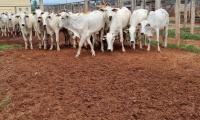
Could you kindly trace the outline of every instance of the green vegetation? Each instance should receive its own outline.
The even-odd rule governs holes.
[[[180,38],[183,39],[189,39],[196,40],[200,40],[200,35],[196,34],[192,34],[184,32],[181,32],[180,34]],[[170,37],[174,38],[175,36],[175,30],[174,29],[170,29],[169,31],[168,29],[168,37]],[[186,30],[189,28],[182,28],[182,30]],[[200,29],[198,26],[196,29]]]
[[[188,27],[183,27],[185,28],[181,28],[181,31],[190,31],[190,28]],[[200,27],[195,27],[194,29],[198,31],[200,31]]]
[[[171,24],[175,24],[175,20],[169,20],[170,25]]]
[[[3,100],[0,104],[0,106],[4,108],[8,108],[8,105],[11,101],[11,97],[9,96],[7,96],[5,100]]]
[[[196,53],[200,53],[200,49],[192,45],[189,45],[181,44],[178,46],[174,44],[168,43],[167,46],[168,48],[179,49],[180,49],[192,52]],[[151,44],[156,45],[157,45],[157,43],[154,39],[153,41],[152,39]],[[160,45],[162,44],[161,42]]]
[[[0,45],[0,51],[3,50],[9,49],[10,48],[14,48],[21,47],[21,45],[19,44],[15,44],[11,45]]]

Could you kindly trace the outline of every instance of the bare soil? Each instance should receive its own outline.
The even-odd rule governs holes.
[[[0,103],[7,97],[12,98],[8,104],[7,108],[0,106],[0,120],[63,120],[67,119],[80,120],[88,120],[92,119],[97,120],[103,119],[114,120],[120,119],[121,120],[200,120],[200,55],[194,53],[168,48],[161,48],[162,52],[158,54],[156,46],[151,46],[151,51],[147,52],[145,47],[141,50],[137,48],[135,51],[126,45],[126,53],[121,53],[121,46],[116,43],[114,52],[101,52],[99,47],[96,47],[96,57],[91,57],[90,49],[82,49],[82,55],[77,59],[73,58],[78,50],[61,45],[61,51],[38,50],[38,40],[34,36],[34,50],[25,50],[22,37],[8,38],[0,37],[0,44],[6,44],[21,43],[23,47],[0,51]],[[65,43],[62,38],[61,44]]]

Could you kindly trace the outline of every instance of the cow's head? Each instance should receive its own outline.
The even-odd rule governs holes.
[[[138,32],[138,28],[136,27],[131,26],[128,30],[128,31],[130,35],[130,39],[131,43],[134,43],[135,42],[136,32]],[[139,22],[138,27],[141,27],[141,23],[140,24]]]
[[[106,37],[107,43],[107,50],[109,51],[113,51],[113,45],[115,38],[115,34],[113,33],[107,33]]]
[[[150,26],[147,21],[148,20],[143,20],[141,23],[141,34],[144,35],[147,28],[146,27]]]
[[[41,16],[41,18],[44,28],[46,28],[47,24],[47,19],[51,18],[50,17],[49,13],[48,12],[44,12]]]
[[[150,22],[149,24],[147,20],[143,20],[141,23],[141,35],[147,35],[149,37],[153,36],[153,32],[154,30],[152,28]]]
[[[25,19],[29,18],[29,15],[27,15],[24,13],[19,13],[19,15],[16,15],[16,18],[19,18],[19,24],[23,27],[24,27],[26,22],[25,23]]]
[[[61,19],[61,20],[59,24],[59,27],[61,28],[65,27],[66,29],[68,25],[69,13],[67,12],[62,12],[60,13]]]
[[[13,15],[13,13],[10,13],[6,16],[8,16],[8,19],[10,22]]]

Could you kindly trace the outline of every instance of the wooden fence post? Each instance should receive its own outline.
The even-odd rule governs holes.
[[[176,0],[175,7],[175,39],[177,40],[177,44],[179,47],[180,43],[180,4],[181,0]]]
[[[183,27],[187,27],[187,18],[188,8],[187,10],[188,6],[188,0],[185,0],[184,9],[185,7],[184,14],[184,23]]]
[[[123,5],[123,0],[118,0],[118,6],[119,8],[123,7],[124,3]]]
[[[155,0],[155,10],[159,9],[160,7],[161,9],[161,0]]]
[[[137,5],[136,4],[136,0],[131,0],[131,12],[137,9],[136,7]]]
[[[88,0],[84,0],[84,10],[88,10]]]
[[[195,18],[195,0],[191,0],[191,24],[190,33],[193,34],[194,34],[194,30]]]
[[[141,0],[141,9],[146,9],[146,0]]]

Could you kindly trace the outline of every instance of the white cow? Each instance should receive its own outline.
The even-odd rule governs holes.
[[[19,28],[20,30],[19,25],[19,19],[16,18],[17,15],[12,15],[11,18],[12,25],[12,29],[11,34],[13,34],[13,38],[17,33],[18,32],[20,31]]]
[[[1,20],[2,16],[2,13],[0,13],[0,32],[2,32],[1,29],[3,23],[2,22],[2,18]]]
[[[25,42],[25,48],[26,50],[28,46],[27,41],[27,35],[29,34],[30,49],[33,49],[32,42],[32,29],[35,24],[34,17],[32,14],[18,13],[20,14],[15,17],[19,18],[19,23],[23,38]]]
[[[100,5],[99,4],[98,9],[104,11],[104,15],[105,21],[106,25],[105,23],[105,28],[103,28],[107,31],[105,32],[109,31],[110,26],[110,22],[112,18],[112,10],[113,8],[107,3],[105,3]]]
[[[163,44],[161,44],[165,47],[167,47],[167,39],[168,33],[169,19],[169,15],[167,11],[163,9],[159,9],[155,11],[151,11],[148,16],[147,20],[143,20],[141,24],[142,25],[141,29],[141,33],[142,33],[148,36],[149,38],[148,42],[148,46],[147,51],[151,50],[150,49],[150,40],[153,35],[154,32],[156,32],[157,40],[156,38],[157,44],[157,49],[160,53],[159,38],[159,30],[163,30]]]
[[[134,10],[131,16],[130,21],[130,26],[129,30],[130,38],[131,43],[133,43],[133,49],[135,49],[135,41],[136,33],[139,25],[140,28],[140,26],[142,21],[147,19],[147,17],[148,11],[144,9],[137,9],[139,10]],[[142,48],[141,39],[140,41],[140,48]]]
[[[51,38],[51,45],[50,50],[54,49],[53,48],[53,40],[54,42],[53,38],[55,34],[56,38],[57,51],[60,51],[59,42],[59,32],[60,30],[59,25],[61,18],[59,14],[57,15],[53,13],[50,14],[50,15],[46,12],[43,14],[42,15],[43,26],[46,28],[47,34],[49,34]],[[44,49],[46,49],[46,44],[47,44],[45,40],[44,42]]]
[[[117,36],[119,32],[120,34],[120,41],[122,45],[122,52],[125,52],[125,49],[123,43],[124,39],[123,38],[123,29],[125,29],[128,25],[130,20],[131,12],[127,9],[129,8],[123,7],[120,9],[116,8],[112,9],[112,18],[111,20],[109,33],[107,33],[106,37],[107,43],[108,45],[107,50],[112,51],[113,51],[113,44],[115,40],[115,36]]]
[[[42,14],[45,14],[39,9],[37,9],[33,15],[34,15],[35,21],[36,25],[35,23],[34,29],[39,40],[39,46],[40,50],[42,47],[42,45],[44,41],[46,38],[46,30],[43,25],[42,20]],[[48,14],[48,12],[44,13],[47,14]]]
[[[8,37],[9,35],[13,35],[14,30],[13,29],[13,21],[16,19],[13,13],[9,13],[7,14],[8,18],[7,23]]]
[[[8,17],[6,13],[2,13],[1,16],[1,20],[0,18],[1,24],[2,37],[3,36],[7,36],[7,27]]]
[[[62,18],[62,19],[59,26],[62,27],[64,27],[72,31],[78,36],[80,36],[80,39],[78,51],[75,57],[79,57],[81,50],[81,48],[86,39],[91,48],[92,56],[95,56],[95,52],[92,45],[90,40],[90,36],[95,33],[100,31],[101,29],[101,38],[103,35],[103,31],[105,23],[104,17],[104,13],[100,11],[96,10],[88,14],[85,14],[80,17],[76,20],[75,20],[71,17],[69,13],[65,12],[61,14]],[[101,43],[103,44],[102,41]]]

